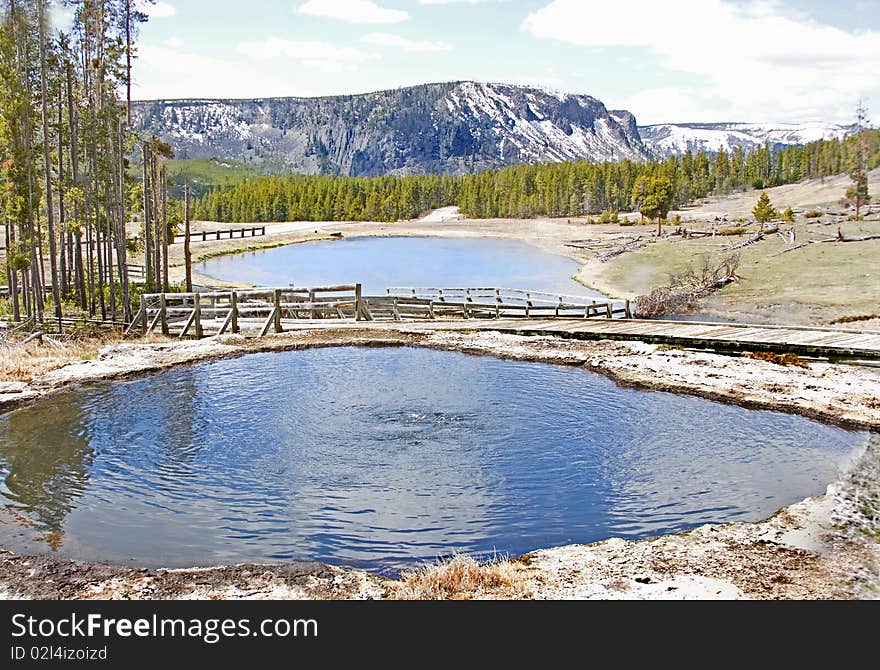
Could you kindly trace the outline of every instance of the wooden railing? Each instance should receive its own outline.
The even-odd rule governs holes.
[[[285,322],[307,319],[345,319],[358,321],[475,318],[486,319],[519,318],[631,318],[629,302],[560,295],[515,289],[477,288],[389,288],[383,296],[364,296],[359,283],[338,286],[236,289],[206,292],[145,294],[141,298],[140,307],[128,330],[145,334],[156,332],[181,338],[230,333],[247,333],[259,336],[283,332]]]
[[[130,281],[134,283],[144,283],[146,280],[146,267],[141,264],[128,263],[126,267]]]
[[[424,304],[430,304],[432,317],[448,315],[469,318],[589,318],[599,317],[614,318],[632,318],[629,302],[509,288],[448,288],[426,287],[391,287],[386,290],[386,299],[392,299],[397,307],[405,310]],[[370,306],[376,303],[375,299],[369,298]]]
[[[208,332],[214,334],[254,332],[259,336],[283,332],[282,321],[286,319],[359,319],[358,306],[361,301],[360,284],[302,288],[261,288],[206,292],[146,294],[141,296],[140,307],[128,331],[139,329],[142,335],[158,331],[165,335],[176,334],[180,339],[189,336],[201,338]]]
[[[0,285],[0,298],[8,299],[11,298],[11,291],[9,285]],[[52,288],[51,284],[45,284],[42,288],[44,294],[48,296],[52,294]],[[19,295],[23,295],[23,287],[19,284],[17,291]]]
[[[193,242],[202,242],[214,240],[240,238],[262,236],[266,235],[266,226],[252,226],[239,228],[209,231],[205,231],[191,232],[190,239]],[[180,244],[185,242],[185,234],[176,234],[171,244]]]

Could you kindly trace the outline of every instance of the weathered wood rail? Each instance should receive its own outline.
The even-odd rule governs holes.
[[[535,318],[547,317],[556,318],[579,318],[608,317],[632,318],[629,301],[617,301],[518,289],[489,287],[485,288],[393,287],[386,289],[386,300],[391,300],[394,305],[405,308],[411,305],[430,304],[433,318],[437,316],[461,316],[467,319],[485,317],[498,319],[508,317]],[[372,302],[380,302],[371,297]]]
[[[338,285],[340,286],[237,289],[225,291],[145,294],[141,296],[140,307],[128,331],[139,328],[142,335],[158,331],[165,335],[175,335],[180,338],[191,337],[199,339],[207,335],[230,333],[250,333],[262,337],[270,333],[282,333],[284,321],[303,319],[361,319],[358,310],[362,302],[360,285]]]
[[[9,299],[12,293],[10,287],[7,285],[0,285],[0,298]],[[48,284],[42,287],[43,291],[46,296],[50,296],[52,293],[52,286]],[[23,292],[23,288],[20,286],[18,286],[18,292],[20,296]]]
[[[489,331],[528,336],[549,336],[583,340],[610,340],[637,341],[729,353],[755,352],[792,353],[806,357],[836,360],[880,361],[880,332],[828,328],[745,324],[728,324],[627,319],[532,319],[439,320],[406,323],[406,331]],[[392,330],[403,326],[394,322],[344,323],[337,324],[301,321],[290,325],[291,330],[318,328],[347,328]]]
[[[631,318],[629,303],[510,289],[482,288],[425,289],[393,288],[378,296],[364,296],[360,284],[317,287],[257,288],[205,292],[144,294],[141,298],[140,307],[127,332],[138,331],[143,334],[157,332],[182,338],[231,333],[254,334],[258,336],[282,332],[293,323],[301,320],[398,321],[467,319],[538,318]]]
[[[143,295],[138,312],[127,332],[159,333],[180,338],[197,338],[226,333],[260,336],[292,330],[357,328],[381,330],[404,327],[408,330],[482,330],[524,335],[542,335],[587,340],[630,340],[725,352],[762,351],[832,359],[880,360],[880,332],[833,328],[710,323],[632,319],[628,303],[513,289],[487,288],[441,288],[393,287],[380,296],[363,295],[360,283],[339,286],[236,289],[221,291]]]
[[[266,235],[266,226],[253,226],[251,227],[245,227],[219,230],[209,231],[204,230],[190,233],[190,240],[194,242],[218,241],[222,239],[229,239],[262,236]],[[185,242],[185,234],[176,234],[171,244],[180,244]]]

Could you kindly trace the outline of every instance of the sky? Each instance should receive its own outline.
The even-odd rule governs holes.
[[[350,94],[431,82],[462,80],[531,84],[597,97],[611,109],[629,109],[640,123],[741,121],[762,122],[853,122],[858,99],[864,99],[871,119],[880,121],[880,0],[577,0],[227,0],[161,0],[144,8],[152,17],[141,29],[134,93],[138,99],[173,98],[237,98]]]

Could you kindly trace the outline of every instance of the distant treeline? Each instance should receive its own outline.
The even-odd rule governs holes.
[[[476,218],[594,215],[606,211],[630,211],[637,208],[642,184],[654,177],[664,177],[674,185],[673,208],[711,194],[724,194],[753,188],[758,189],[851,172],[858,166],[859,143],[855,136],[840,141],[832,140],[774,149],[768,146],[751,151],[686,154],[659,161],[640,163],[631,161],[598,163],[574,162],[516,166],[464,176],[443,175],[359,177],[289,175],[257,178],[214,190],[196,201],[194,214],[197,219],[230,222],[261,222],[303,220],[374,220],[389,221],[414,218],[429,209],[455,204],[468,216]],[[880,131],[870,131],[870,168],[880,165]]]

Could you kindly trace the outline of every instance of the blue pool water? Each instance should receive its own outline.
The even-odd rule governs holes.
[[[387,570],[454,552],[517,554],[541,547],[619,537],[640,538],[712,522],[757,520],[792,502],[823,491],[865,436],[782,413],[749,410],[696,398],[622,388],[605,378],[580,369],[414,348],[333,348],[253,355],[178,368],[148,377],[61,394],[0,417],[0,547],[52,550],[76,558],[148,565],[181,566],[308,559]]]
[[[571,259],[547,253],[525,242],[493,239],[460,239],[400,237],[342,239],[338,241],[313,242],[214,258],[197,265],[198,270],[210,276],[232,282],[274,287],[333,285],[360,282],[367,294],[383,294],[388,286],[483,287],[519,288],[575,295],[600,296],[570,278],[578,271],[578,264]]]

